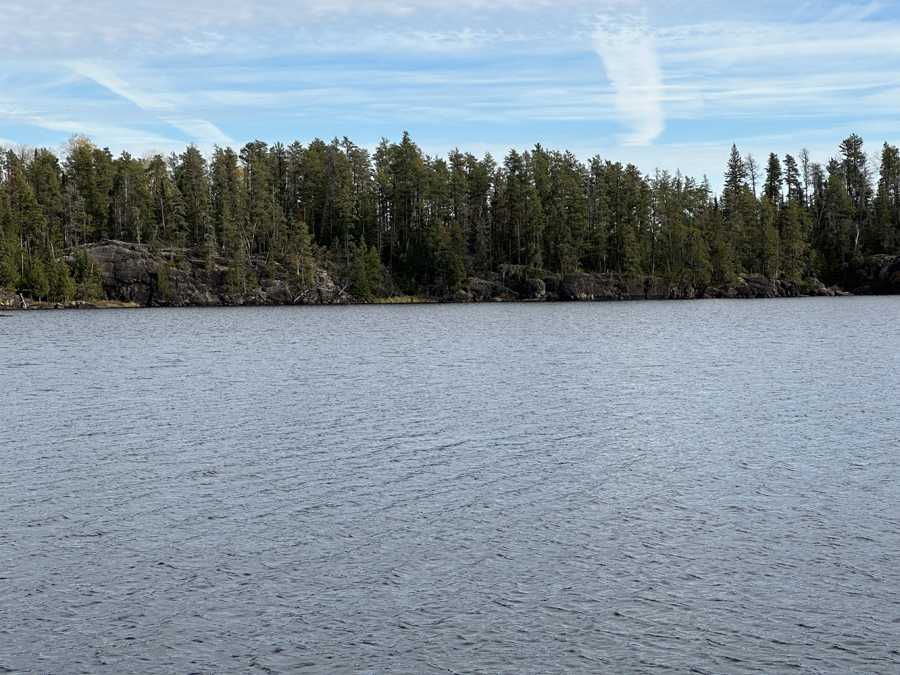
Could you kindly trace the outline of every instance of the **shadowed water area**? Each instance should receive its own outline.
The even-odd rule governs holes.
[[[900,430],[896,415],[900,377],[900,296],[749,301],[238,308],[15,313],[0,320],[0,672],[71,673],[894,673],[900,672]]]

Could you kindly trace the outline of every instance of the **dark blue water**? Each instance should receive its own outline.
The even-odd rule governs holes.
[[[900,673],[900,298],[818,298],[791,300],[68,311],[7,313],[0,326],[0,673]]]

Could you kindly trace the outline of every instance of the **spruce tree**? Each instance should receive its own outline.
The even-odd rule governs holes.
[[[764,196],[768,198],[776,208],[780,206],[782,198],[782,192],[781,188],[782,178],[782,170],[780,161],[778,157],[775,153],[770,153],[767,164],[766,171],[766,178],[763,192]]]
[[[27,258],[25,266],[25,272],[20,282],[20,290],[24,292],[26,291],[31,294],[32,299],[40,301],[45,300],[48,296],[50,292],[50,283],[44,261],[43,256],[39,253],[34,253]]]

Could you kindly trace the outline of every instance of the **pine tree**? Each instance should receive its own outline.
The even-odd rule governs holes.
[[[770,153],[766,169],[766,178],[763,192],[764,196],[768,198],[776,208],[780,206],[782,199],[781,183],[782,181],[782,170],[780,161],[778,157],[775,153]]]
[[[842,178],[853,209],[851,238],[854,254],[869,224],[869,205],[871,194],[871,178],[866,154],[863,150],[863,139],[856,134],[852,134],[839,145],[843,158],[840,164],[840,172],[833,172]]]
[[[22,270],[22,262],[23,251],[16,236],[11,232],[12,227],[11,218],[7,209],[5,200],[0,200],[0,287],[9,290],[17,290],[19,286],[20,275]]]
[[[221,243],[224,252],[229,259],[234,260],[249,255],[249,243],[246,239],[243,229],[243,223],[245,219],[246,200],[244,192],[244,183],[241,179],[241,171],[238,165],[238,156],[232,149],[215,147],[211,167],[211,191],[213,215],[217,241]]]
[[[63,246],[63,227],[64,207],[61,174],[62,170],[56,156],[47,149],[35,150],[33,160],[27,170],[27,177],[34,190],[35,198],[40,205],[46,221],[46,227],[43,238],[44,245],[59,248]]]
[[[209,179],[207,162],[195,145],[191,144],[178,158],[174,173],[174,181],[182,197],[188,244],[201,246],[209,256],[214,256],[216,248],[216,239],[210,209]]]
[[[156,154],[147,161],[146,169],[150,195],[153,201],[154,221],[153,229],[148,242],[155,246],[162,244],[178,246],[183,246],[188,242],[184,229],[182,196],[171,174],[169,163],[162,155]]]
[[[758,247],[756,253],[759,267],[757,271],[769,277],[777,277],[780,270],[780,243],[776,224],[777,222],[778,210],[768,195],[764,195],[760,205]]]
[[[802,203],[804,195],[803,188],[800,178],[800,171],[796,160],[790,154],[786,154],[784,160],[784,179],[787,190],[787,201],[794,200]]]
[[[25,265],[25,272],[21,280],[21,291],[30,293],[32,299],[40,301],[46,299],[50,292],[50,284],[43,257],[40,253],[35,253],[27,258]]]
[[[26,251],[32,251],[49,245],[48,228],[48,220],[35,196],[33,187],[26,177],[21,165],[12,153],[7,153],[7,162],[6,179],[4,183],[4,198],[9,215],[11,233],[15,236]]]
[[[746,166],[741,157],[736,145],[733,145],[728,159],[726,171],[724,175],[724,185],[723,200],[724,210],[727,217],[735,202],[741,193],[745,184],[748,175]]]
[[[796,198],[790,199],[779,215],[779,225],[782,254],[782,269],[786,278],[795,281],[800,281],[803,272],[808,265],[808,255],[809,218],[805,209],[801,205],[802,193]]]
[[[832,173],[828,179],[823,199],[822,218],[816,233],[816,249],[822,265],[821,273],[826,281],[834,283],[839,280],[840,266],[851,259],[855,248],[856,227],[854,222],[855,212],[853,203],[842,180]]]
[[[54,273],[51,285],[51,295],[54,300],[60,301],[66,303],[70,302],[75,296],[77,291],[77,284],[72,276],[68,265],[64,262],[60,262],[55,265]]]
[[[141,243],[151,238],[154,230],[154,203],[150,191],[148,175],[143,163],[139,160],[133,158],[126,151],[114,161],[114,172],[111,232],[114,238]]]
[[[76,285],[76,298],[83,300],[91,300],[102,299],[104,295],[100,268],[96,261],[86,253],[84,249],[79,248],[73,253],[74,261],[72,267],[72,272]]]
[[[894,252],[900,244],[900,149],[885,142],[882,151],[880,165],[880,176],[874,206],[874,213],[875,225],[870,245],[874,252]]]

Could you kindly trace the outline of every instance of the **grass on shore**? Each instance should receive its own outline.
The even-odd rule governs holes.
[[[372,300],[372,304],[406,304],[429,303],[436,303],[437,299],[425,296],[395,296],[384,298],[376,298]]]
[[[102,300],[80,301],[82,304],[74,306],[64,303],[27,300],[28,309],[52,309],[61,308],[65,309],[92,308],[100,308],[104,309],[117,308],[138,308],[142,306],[136,302],[125,302],[110,300]],[[10,307],[9,309],[19,309]]]

